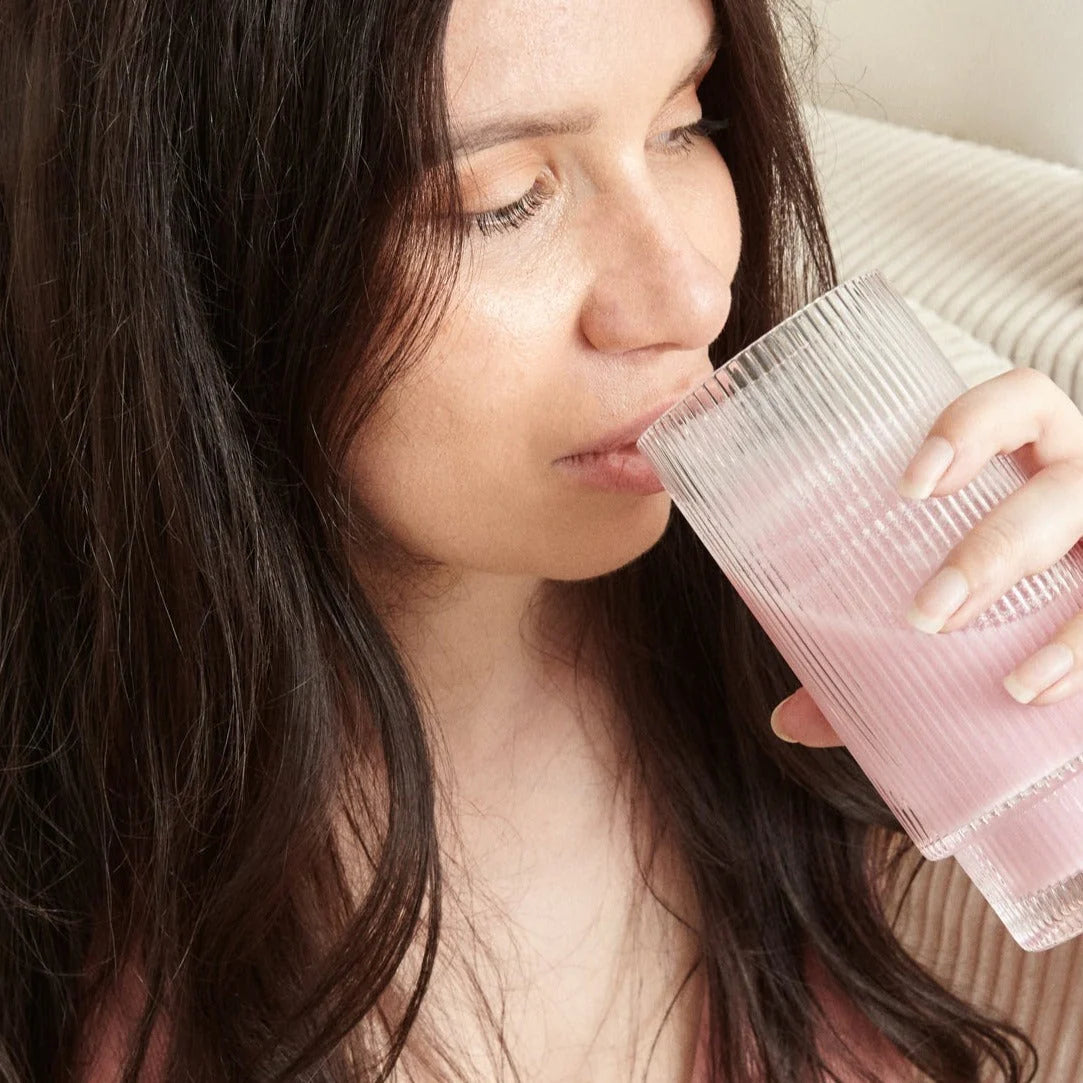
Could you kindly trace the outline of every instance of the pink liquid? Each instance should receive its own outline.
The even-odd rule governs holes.
[[[988,846],[998,865],[975,883],[988,894],[1018,899],[1048,890],[1083,872],[1083,696],[1043,706],[1018,704],[1003,688],[1002,677],[1051,638],[1060,626],[1083,608],[1083,577],[1058,574],[1056,568],[1022,581],[1009,595],[958,631],[931,636],[913,629],[902,617],[913,595],[940,561],[928,561],[929,522],[951,512],[936,499],[919,506],[885,494],[874,493],[825,519],[821,504],[816,526],[773,523],[751,551],[764,581],[749,603],[862,768],[927,858],[939,859],[972,844]],[[1079,550],[1065,558],[1077,571],[1083,571]],[[783,507],[787,494],[778,491],[771,508]],[[924,546],[924,565],[914,566]]]
[[[1022,794],[1058,775],[1083,774],[1083,704],[1072,698],[1044,706],[1019,705],[1002,687],[1001,678],[1060,625],[1050,607],[1008,624],[930,636],[914,630],[900,618],[898,627],[872,627],[856,619],[801,610],[787,613],[784,602],[780,612],[800,621],[821,652],[820,676],[826,690],[815,698],[851,752],[928,858],[944,857],[981,826],[981,817],[1009,813]],[[1071,852],[1035,848],[1021,866],[1029,870],[1017,891],[1036,892],[1083,870],[1083,817],[1074,825],[1081,844]],[[830,680],[831,669],[845,676],[845,685]],[[813,605],[814,589],[802,601]]]

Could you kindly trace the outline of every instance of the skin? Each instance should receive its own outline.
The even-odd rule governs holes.
[[[491,953],[478,978],[486,996],[505,999],[505,1036],[525,1079],[540,1081],[681,1080],[689,1077],[702,1004],[698,981],[688,983],[664,1027],[662,1018],[696,957],[695,938],[640,886],[634,855],[649,831],[620,782],[621,723],[587,653],[578,679],[569,662],[575,616],[568,585],[618,569],[657,543],[672,508],[666,492],[646,496],[590,490],[555,462],[711,375],[707,349],[725,325],[740,248],[740,219],[727,166],[709,139],[698,135],[684,153],[672,131],[701,118],[695,83],[664,104],[709,38],[714,16],[708,0],[589,0],[456,0],[444,55],[453,133],[502,115],[597,111],[594,131],[519,139],[460,157],[457,165],[467,208],[477,213],[508,204],[538,183],[547,203],[518,229],[469,237],[454,301],[429,351],[391,391],[353,450],[355,491],[405,559],[362,568],[429,706],[442,745],[443,839],[449,897],[444,956],[427,1001],[427,1018],[458,1039],[478,1078],[491,1078],[476,998],[463,994],[456,953],[472,956],[473,935]],[[691,895],[663,841],[651,879],[670,904],[694,921]],[[662,1031],[645,1077],[650,1045]]]

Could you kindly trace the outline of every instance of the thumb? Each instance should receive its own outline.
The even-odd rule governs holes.
[[[780,738],[792,743],[800,743],[809,747],[836,747],[844,743],[815,703],[807,690],[802,686],[792,695],[783,700],[775,709],[771,717],[771,727]]]

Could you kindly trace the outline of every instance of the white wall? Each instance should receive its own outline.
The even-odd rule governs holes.
[[[1083,0],[804,0],[819,30],[820,39],[811,97],[827,106],[1007,148],[1083,168]]]

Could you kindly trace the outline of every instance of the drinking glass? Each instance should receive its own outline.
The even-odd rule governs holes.
[[[671,497],[920,851],[931,861],[954,856],[1023,949],[1042,951],[1083,932],[1083,698],[1039,706],[1016,702],[1002,686],[1003,676],[1048,641],[1083,605],[1083,553],[1078,545],[1049,569],[1023,579],[962,629],[930,636],[911,627],[903,617],[914,595],[961,539],[998,503],[1028,480],[1014,454],[997,454],[972,482],[954,494],[915,502],[900,496],[894,488],[940,412],[967,386],[883,275],[875,271],[835,287],[742,351],[649,427],[637,442]]]

